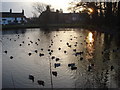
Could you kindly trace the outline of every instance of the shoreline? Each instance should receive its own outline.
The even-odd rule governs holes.
[[[110,26],[109,27],[107,26],[100,26],[89,24],[90,25],[86,24],[50,24],[46,26],[40,25],[28,24],[26,25],[4,25],[6,26],[2,25],[0,26],[2,26],[2,30],[7,30],[16,29],[20,29],[35,28],[44,28],[42,29],[46,28],[44,29],[55,28],[79,28],[88,29],[93,31],[97,31],[105,33],[114,34],[118,34],[119,33],[120,35],[120,27],[116,26],[112,26],[114,27]]]

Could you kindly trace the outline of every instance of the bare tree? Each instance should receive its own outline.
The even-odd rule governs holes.
[[[35,2],[35,4],[34,2],[32,6],[35,11],[34,10],[34,14],[36,12],[40,15],[42,12],[46,10],[47,4],[42,3],[38,2]]]

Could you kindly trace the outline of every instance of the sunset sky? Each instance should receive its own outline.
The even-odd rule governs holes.
[[[69,7],[69,3],[74,0],[24,0],[24,3],[23,1],[15,0],[2,0],[2,11],[5,11],[3,12],[8,11],[9,11],[10,8],[13,9],[13,12],[21,12],[22,9],[26,10],[25,11],[25,15],[28,17],[32,17],[33,16],[32,12],[34,11],[32,7],[32,4],[35,2],[40,2],[51,5],[53,8],[58,9],[63,9],[63,12],[68,12],[67,9]]]

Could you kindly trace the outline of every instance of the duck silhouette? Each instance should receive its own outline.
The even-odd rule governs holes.
[[[77,52],[76,51],[75,56],[81,55],[85,52],[80,51],[82,52]]]
[[[80,57],[81,62],[83,59],[83,57]]]
[[[30,81],[31,79],[33,83],[34,81],[34,76],[30,74],[29,77]]]
[[[51,51],[50,53],[49,51],[49,55],[52,55]]]
[[[56,61],[59,61],[61,59],[57,58],[56,57]]]
[[[35,54],[36,53],[39,51],[35,50]]]
[[[92,66],[90,64],[88,67],[88,71],[91,71],[92,70]]]
[[[67,51],[64,51],[64,53],[67,53]]]
[[[22,44],[19,44],[19,46],[22,46]]]
[[[68,64],[68,67],[72,67],[75,66],[75,63],[72,63]]]
[[[114,68],[114,66],[111,66],[111,72]]]
[[[34,43],[32,41],[29,42]]]
[[[55,59],[55,56],[52,56],[51,58],[52,60]]]
[[[53,52],[53,50],[50,51]]]
[[[24,41],[21,42],[24,43]]]
[[[72,66],[71,69],[72,70],[76,70],[78,68],[76,66]]]
[[[40,39],[37,40],[40,41]]]
[[[40,57],[45,55],[41,53],[39,55]]]
[[[10,59],[13,59],[13,56],[10,56]]]
[[[74,52],[76,52],[76,49],[73,49]]]
[[[31,73],[29,76],[30,81],[31,79],[32,81],[33,83],[34,81],[34,77]]]
[[[58,48],[58,50],[61,50],[61,48]]]
[[[3,52],[7,54],[7,51],[6,50]]]
[[[56,78],[57,76],[57,72],[56,71],[52,71],[52,73]]]
[[[47,50],[50,51],[50,49]]]
[[[40,80],[36,81],[39,83],[37,84],[44,86],[45,85],[44,81]]]
[[[41,51],[43,51],[43,48],[41,48]]]
[[[29,53],[27,54],[30,56],[33,54]]]
[[[60,63],[55,63],[54,66],[55,68],[60,66]]]

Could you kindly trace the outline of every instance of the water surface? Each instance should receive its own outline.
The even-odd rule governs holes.
[[[106,88],[116,88],[120,87],[120,78],[118,77],[120,73],[120,50],[119,48],[120,44],[119,35],[111,35],[94,31],[92,31],[84,29],[73,29],[65,28],[67,29],[62,28],[48,31],[46,33],[46,31],[42,29],[37,28],[35,29],[29,29],[21,30],[23,29],[15,30],[7,30],[2,32],[2,55],[3,81],[2,79],[3,88]],[[67,67],[69,66],[67,65],[72,63],[74,63],[77,68],[78,69],[72,70],[71,71],[71,67]],[[43,86],[38,84],[36,80],[40,80],[44,81],[45,85]],[[28,78],[31,73],[35,77],[34,82]],[[57,76],[56,76],[52,74],[53,71],[57,72]],[[56,67],[55,68],[55,64],[58,64],[59,62],[60,66]],[[54,57],[55,55],[55,59],[51,59],[53,55]],[[44,54],[44,56],[40,56],[40,54]],[[10,59],[11,55],[14,58]],[[30,56],[27,54],[31,53],[31,55]],[[57,61],[56,58],[60,58]],[[37,50],[37,52],[34,51]],[[7,53],[4,52],[7,51]]]

